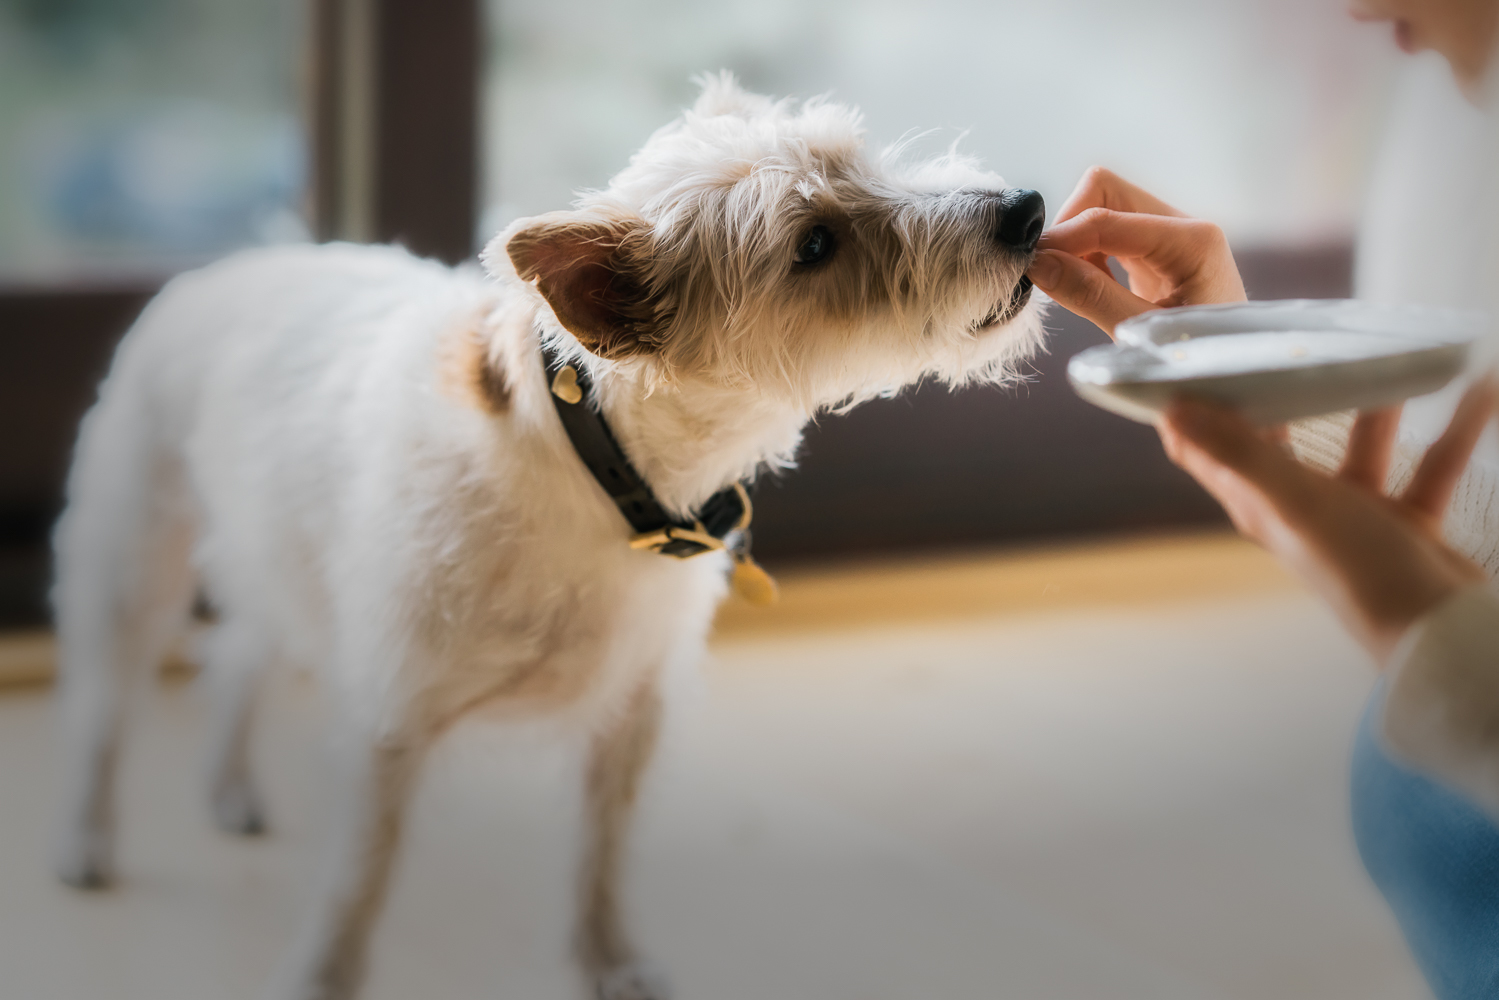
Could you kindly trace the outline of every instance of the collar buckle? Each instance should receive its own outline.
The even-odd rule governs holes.
[[[631,538],[629,544],[632,549],[644,550],[685,559],[713,551],[720,551],[726,548],[725,541],[708,533],[700,521],[696,521],[692,528],[668,526],[648,532],[638,533]]]

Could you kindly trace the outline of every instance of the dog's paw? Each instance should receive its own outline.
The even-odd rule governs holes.
[[[670,1000],[670,989],[661,971],[649,963],[637,961],[606,970],[598,974],[595,980],[597,1000]]]
[[[254,786],[247,781],[225,782],[212,790],[211,805],[214,822],[218,829],[225,833],[241,836],[259,836],[267,831],[266,813],[259,795]]]
[[[328,969],[301,962],[293,962],[278,971],[263,994],[264,1000],[355,1000],[359,992],[360,977],[337,974]]]
[[[280,983],[267,994],[267,1000],[354,1000],[356,994],[354,990],[326,984],[309,984],[292,987]]]
[[[316,984],[293,988],[281,985],[274,988],[266,995],[268,1000],[354,1000],[355,992],[323,984]]]
[[[61,881],[75,888],[89,890],[107,889],[115,880],[112,846],[112,838],[106,831],[88,830],[68,831],[54,856],[54,870]]]

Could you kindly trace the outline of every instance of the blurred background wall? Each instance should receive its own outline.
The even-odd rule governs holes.
[[[458,262],[511,218],[565,206],[574,190],[603,185],[647,136],[693,98],[692,74],[728,67],[755,90],[805,96],[825,92],[862,106],[874,145],[917,135],[917,148],[940,152],[956,141],[1017,184],[1041,190],[1055,211],[1088,164],[1105,163],[1229,231],[1254,297],[1348,295],[1353,235],[1394,74],[1384,37],[1349,25],[1333,0],[1052,0],[693,3],[682,0],[309,0],[0,0],[0,621],[44,618],[45,534],[58,506],[70,440],[115,341],[144,301],[169,275],[245,245],[332,237],[398,239],[420,252]],[[1220,522],[1217,508],[1165,463],[1150,432],[1089,409],[1071,396],[1060,376],[1067,357],[1102,334],[1055,310],[1051,348],[1019,390],[921,391],[823,423],[809,436],[800,471],[761,487],[756,547],[772,562],[908,549],[995,545]]]
[[[1218,220],[1240,245],[1278,245],[1345,239],[1354,229],[1365,156],[1382,115],[1390,46],[1381,34],[1354,29],[1335,0],[1048,0],[1038,3],[1013,0],[841,0],[703,4],[680,0],[629,2],[492,0],[486,80],[485,228],[565,203],[571,190],[601,184],[651,132],[692,99],[691,75],[728,66],[751,88],[777,94],[831,94],[861,106],[876,145],[927,132],[919,147],[939,153],[956,140],[1015,184],[1040,190],[1057,208],[1085,168],[1100,161],[1164,194],[1185,210]]]
[[[307,237],[300,204],[308,166],[299,109],[305,21],[299,0],[6,0],[0,7],[0,274],[7,283],[61,282],[128,276],[154,280],[242,245]]]

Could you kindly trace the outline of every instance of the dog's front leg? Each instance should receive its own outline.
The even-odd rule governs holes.
[[[399,740],[349,739],[339,750],[339,788],[331,847],[311,917],[274,992],[275,1000],[349,1000],[357,995],[366,969],[366,944],[381,909],[402,830],[404,810],[430,739],[429,733],[405,731]]]
[[[637,956],[626,929],[619,896],[625,839],[642,776],[656,744],[662,713],[661,696],[654,677],[637,691],[625,710],[594,737],[587,766],[585,842],[580,874],[580,906],[577,942],[581,962],[594,983],[599,1000],[664,1000],[669,993],[659,974]]]

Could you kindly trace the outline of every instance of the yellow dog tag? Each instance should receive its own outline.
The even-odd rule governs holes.
[[[732,575],[732,583],[737,593],[749,603],[758,607],[765,607],[776,603],[778,599],[778,590],[774,579],[746,553],[738,553],[734,555],[735,563]]]
[[[577,372],[570,364],[560,369],[555,377],[551,387],[552,393],[569,404],[578,404],[582,398],[582,392],[577,381]]]

